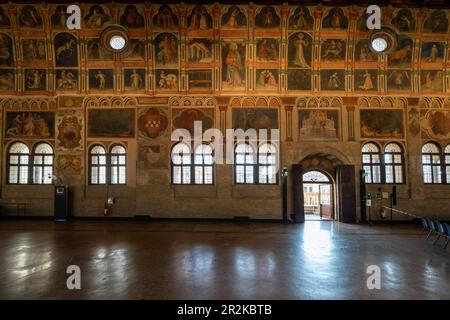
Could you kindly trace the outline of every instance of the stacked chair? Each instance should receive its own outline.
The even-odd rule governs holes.
[[[424,216],[421,220],[422,226],[424,230],[428,230],[428,232],[426,240],[428,240],[429,239],[431,235],[435,235],[435,238],[432,244],[434,245],[438,242],[441,237],[446,238],[446,241],[444,245],[444,250],[448,246],[450,239],[450,226],[446,223],[435,220],[425,217]]]

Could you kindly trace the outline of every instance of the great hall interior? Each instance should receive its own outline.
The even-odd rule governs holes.
[[[404,298],[449,299],[450,273],[447,224],[450,219],[450,83],[449,8],[444,1],[384,1],[381,7],[381,28],[368,30],[368,3],[351,4],[347,1],[301,2],[183,2],[105,1],[77,3],[81,11],[79,27],[68,28],[70,2],[0,1],[0,211],[0,298],[167,299],[283,299]],[[65,289],[65,269],[70,263],[82,266],[84,291]],[[383,289],[371,291],[366,286],[366,267],[380,265]],[[224,134],[229,129],[278,131],[265,140],[259,135],[242,139]],[[173,134],[180,129],[193,138],[186,142]],[[62,224],[52,222],[59,209],[65,212]],[[139,275],[150,270],[153,274],[142,284]],[[376,40],[387,46],[377,51]],[[412,280],[416,286],[401,285]],[[194,127],[201,122],[200,134]]]

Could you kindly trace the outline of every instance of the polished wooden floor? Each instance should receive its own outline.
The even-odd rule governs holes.
[[[49,221],[22,221],[0,220],[0,299],[7,299],[383,299],[450,299],[450,251],[425,241],[425,233],[417,226],[384,226],[348,225],[327,221],[309,221],[302,225],[289,225],[258,223],[246,224],[220,223],[101,221],[73,221],[60,224]],[[81,267],[82,289],[70,291],[66,287],[66,268],[70,265],[77,265]],[[381,270],[381,290],[367,290],[368,265],[378,265]]]

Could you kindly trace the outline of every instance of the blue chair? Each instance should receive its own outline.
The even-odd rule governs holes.
[[[444,245],[444,249],[446,248],[448,244],[450,239],[449,228],[447,224],[442,222],[437,221],[439,233],[438,234],[438,239],[439,239],[441,235],[447,238],[447,239]],[[436,239],[435,242],[437,241]]]
[[[426,220],[429,231],[426,239],[427,241],[433,232],[437,232],[437,229],[436,231],[435,226],[433,222],[430,218],[425,217],[424,219]]]

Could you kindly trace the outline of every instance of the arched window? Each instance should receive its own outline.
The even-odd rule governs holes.
[[[15,142],[9,147],[8,152],[8,184],[28,184],[29,180],[29,157],[30,151],[27,145],[23,143],[19,142]]]
[[[172,149],[171,157],[172,165],[172,184],[191,184],[191,166],[192,162],[191,155],[191,148],[185,143],[179,141]]]
[[[435,183],[438,184],[442,182],[440,151],[439,147],[434,143],[429,142],[425,144],[422,148],[422,163],[424,182],[426,184],[431,184]]]
[[[94,145],[90,150],[90,184],[97,185],[102,184],[106,184],[106,180],[107,160],[106,152],[103,146],[98,145]]]
[[[33,154],[33,184],[52,184],[53,166],[53,157],[54,159],[53,148],[47,143],[40,143],[35,146]]]
[[[255,161],[254,150],[249,144],[245,143],[239,143],[235,148],[235,184],[255,184]]]
[[[446,183],[449,184],[450,184],[450,144],[446,146],[444,155],[445,159],[446,175]]]
[[[385,175],[385,182],[388,183],[396,183],[396,184],[405,182],[404,181],[403,154],[402,148],[396,143],[390,143],[385,146],[384,153]]]
[[[374,143],[366,143],[362,148],[362,161],[363,169],[366,173],[365,179],[366,183],[381,183],[381,170],[380,151],[379,147]]]
[[[126,184],[126,150],[123,146],[119,145],[115,145],[111,148],[110,155],[110,169],[111,175],[110,184]]]
[[[264,143],[259,147],[258,152],[258,175],[260,184],[277,184],[277,153],[276,149],[274,145],[270,143]]]
[[[202,144],[195,149],[194,160],[195,184],[213,184],[213,151],[210,145]]]

